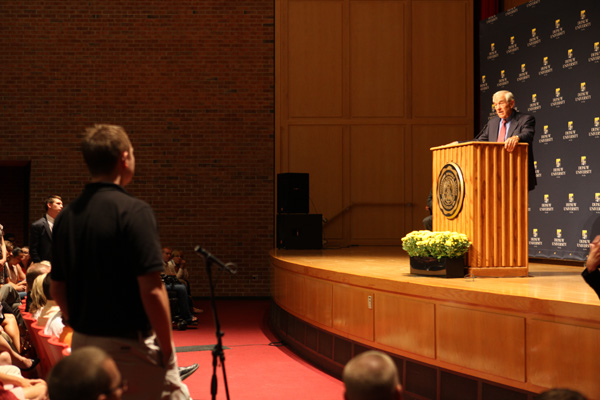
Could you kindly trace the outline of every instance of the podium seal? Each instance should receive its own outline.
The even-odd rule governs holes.
[[[456,218],[462,209],[465,193],[465,188],[463,175],[461,169],[456,163],[450,162],[443,166],[439,174],[437,182],[437,195],[438,205],[442,213],[446,218],[451,219]]]

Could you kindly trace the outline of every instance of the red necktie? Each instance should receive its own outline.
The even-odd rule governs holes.
[[[500,132],[497,139],[497,142],[503,142],[505,141],[506,129],[506,124],[504,119],[502,119],[501,122],[502,125],[501,126]]]

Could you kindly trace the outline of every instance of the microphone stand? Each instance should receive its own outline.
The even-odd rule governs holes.
[[[217,388],[218,388],[217,375],[217,360],[220,360],[223,376],[226,393],[226,399],[230,399],[228,387],[227,378],[224,361],[225,359],[222,342],[222,337],[224,334],[221,329],[216,307],[214,288],[212,277],[212,264],[213,260],[212,257],[206,257],[205,260],[207,274],[209,283],[211,303],[211,307],[215,321],[217,344],[213,347],[212,354],[212,361],[213,373],[211,381],[211,399],[216,400]]]
[[[215,322],[217,343],[213,348],[212,353],[212,359],[213,373],[211,381],[211,391],[212,399],[216,400],[217,388],[217,359],[219,359],[221,363],[227,399],[228,400],[230,399],[224,361],[225,359],[222,342],[222,337],[224,334],[221,330],[220,324],[216,307],[215,295],[214,290],[214,285],[212,277],[212,264],[215,263],[220,267],[235,275],[237,271],[231,268],[235,266],[235,264],[231,263],[226,264],[204,249],[197,245],[194,250],[198,253],[204,256],[210,291],[211,305]]]

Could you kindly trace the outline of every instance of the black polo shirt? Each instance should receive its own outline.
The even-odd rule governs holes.
[[[133,197],[120,186],[110,183],[102,182],[87,184],[82,195],[62,210],[55,222],[53,230],[53,256],[51,275],[52,279],[66,283],[69,322],[75,331],[87,334],[105,336],[121,336],[139,330],[146,330],[151,328],[142,303],[137,277],[151,272],[164,270],[156,220],[150,205]]]

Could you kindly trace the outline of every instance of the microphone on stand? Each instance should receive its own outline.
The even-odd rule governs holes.
[[[234,269],[232,269],[237,267],[234,263],[230,262],[228,263],[224,263],[216,257],[211,254],[211,253],[197,245],[194,249],[196,252],[204,256],[207,262],[213,262],[215,263],[226,270],[230,273],[232,274],[236,274],[238,270]]]
[[[489,123],[489,119],[488,121],[481,130],[478,134],[478,135],[472,140],[477,141],[479,138],[487,128]]]

